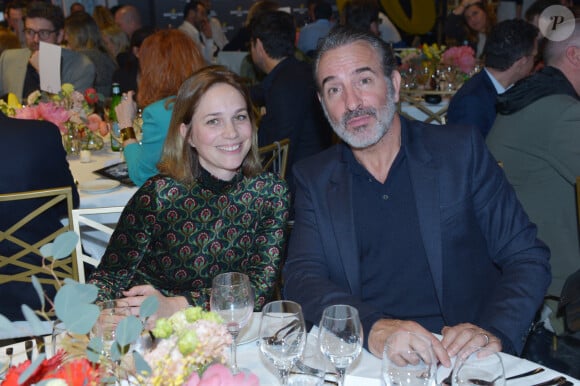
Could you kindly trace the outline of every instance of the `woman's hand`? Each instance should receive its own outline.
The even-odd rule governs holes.
[[[137,107],[135,102],[133,99],[134,91],[130,91],[123,94],[121,103],[117,107],[116,105],[115,111],[117,115],[117,119],[120,127],[122,129],[126,127],[133,127],[133,121],[136,117]]]
[[[159,300],[159,307],[156,313],[151,316],[148,320],[146,328],[150,329],[154,328],[156,320],[161,317],[165,318],[170,316],[179,310],[187,307],[188,303],[185,298],[181,296],[173,297],[167,297],[165,296],[151,285],[140,285],[123,292],[124,298],[123,300],[128,303],[131,311],[131,314],[139,317],[140,306],[147,297],[154,296]]]

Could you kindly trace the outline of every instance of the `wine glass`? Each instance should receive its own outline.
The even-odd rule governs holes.
[[[103,350],[101,354],[108,358],[111,358],[111,351],[116,339],[116,328],[120,321],[130,315],[130,310],[129,305],[126,301],[120,300],[106,300],[95,303],[100,308],[100,313],[96,323],[93,329],[93,334],[102,340],[103,344]]]
[[[236,355],[237,339],[241,328],[247,324],[252,314],[254,306],[254,294],[248,276],[242,273],[236,272],[228,272],[217,275],[213,280],[210,301],[210,310],[220,315],[225,322],[228,330],[232,336],[233,340],[231,347],[231,370],[233,374],[239,373],[240,369],[238,368]]]
[[[362,349],[362,342],[363,336],[361,324],[356,308],[348,305],[333,305],[326,308],[323,312],[319,327],[319,334],[318,339],[321,351],[330,361],[335,367],[338,373],[338,378],[339,386],[344,386],[344,378],[346,370],[358,356]]]
[[[452,386],[467,385],[505,386],[506,382],[505,376],[505,372],[502,360],[498,353],[485,348],[473,348],[476,350],[471,353],[459,354],[453,370],[452,381]]]
[[[405,385],[424,386],[432,386],[436,384],[435,378],[437,363],[429,337],[405,331],[392,334],[386,341],[383,353],[382,366],[382,376],[385,386]]]
[[[291,301],[282,300],[272,302],[265,305],[262,311],[258,344],[262,353],[277,369],[279,373],[282,385],[287,385],[290,371],[303,352],[306,341],[306,331],[301,306],[296,303]]]

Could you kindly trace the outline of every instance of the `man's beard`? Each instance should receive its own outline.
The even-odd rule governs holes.
[[[336,134],[346,143],[353,148],[365,148],[373,145],[379,142],[380,140],[389,130],[393,121],[396,110],[396,106],[394,100],[394,89],[388,80],[387,83],[387,100],[384,106],[378,110],[374,107],[358,108],[355,110],[345,112],[339,122],[334,122],[329,115],[326,107],[323,102],[322,105],[325,115]],[[365,115],[373,116],[376,120],[375,126],[371,127],[366,126],[356,127],[349,131],[347,128],[348,121],[353,118]]]

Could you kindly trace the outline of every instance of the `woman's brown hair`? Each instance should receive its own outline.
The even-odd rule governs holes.
[[[169,176],[182,183],[190,185],[194,184],[201,171],[197,150],[190,145],[187,139],[191,135],[193,115],[198,107],[201,99],[211,87],[217,84],[227,84],[238,90],[245,100],[252,127],[252,145],[241,166],[242,173],[246,177],[253,177],[262,171],[257,145],[257,132],[256,121],[248,91],[240,77],[234,73],[221,66],[210,66],[201,69],[184,82],[177,93],[167,136],[164,144],[160,161],[157,166],[160,173]],[[182,123],[186,125],[188,130],[184,138],[181,134],[180,127]]]
[[[139,75],[137,101],[139,106],[143,108],[159,100],[176,95],[182,83],[196,71],[204,66],[205,62],[194,41],[181,31],[174,29],[157,31],[144,40],[139,50]]]

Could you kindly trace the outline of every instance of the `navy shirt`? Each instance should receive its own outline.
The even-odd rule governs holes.
[[[402,147],[394,161],[384,184],[376,180],[355,158],[351,150],[345,147],[350,170],[353,174],[353,194],[355,227],[361,268],[362,300],[374,305],[380,312],[381,317],[406,320],[414,320],[430,331],[439,333],[444,325],[425,251],[419,228],[416,205],[408,168],[407,158]],[[370,332],[370,326],[364,326],[366,333]]]

